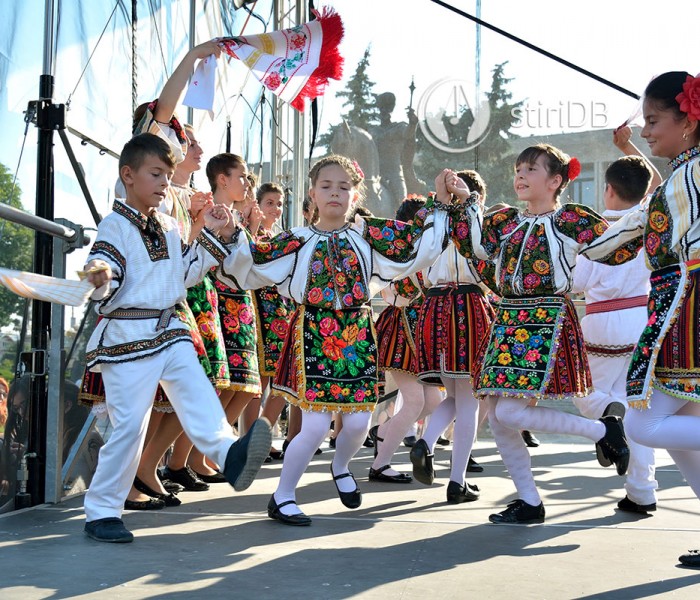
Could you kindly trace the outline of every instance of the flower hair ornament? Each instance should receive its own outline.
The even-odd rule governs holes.
[[[568,164],[568,169],[567,174],[569,181],[573,181],[580,175],[581,171],[581,166],[580,162],[576,157],[572,157]]]
[[[700,73],[694,77],[688,74],[685,82],[682,87],[682,92],[678,94],[675,98],[679,105],[681,111],[687,114],[689,119],[695,121],[700,120]]]
[[[356,160],[353,160],[352,163],[357,173],[361,179],[364,179],[364,173]]]

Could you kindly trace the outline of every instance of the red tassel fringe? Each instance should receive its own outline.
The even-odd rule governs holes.
[[[343,24],[340,16],[333,8],[324,7],[322,14],[313,11],[322,27],[322,45],[320,55],[320,63],[300,92],[291,103],[292,107],[301,112],[304,111],[307,98],[311,100],[322,95],[330,79],[338,80],[342,78],[343,64],[344,60],[339,51],[338,47],[343,38],[344,32]]]

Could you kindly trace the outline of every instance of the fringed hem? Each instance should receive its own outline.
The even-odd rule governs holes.
[[[236,383],[232,383],[227,387],[222,389],[232,391],[236,391],[247,392],[260,395],[262,393],[262,389],[261,384],[254,385],[248,384]]]
[[[306,412],[339,412],[344,414],[348,414],[360,412],[373,412],[377,403],[360,404],[354,405],[331,403],[310,402],[304,399],[299,399],[297,395],[291,390],[273,386],[274,394],[282,397],[289,403],[297,407]]]
[[[341,80],[344,60],[339,51],[339,45],[343,38],[344,28],[340,15],[329,7],[324,7],[323,12],[313,11],[322,29],[322,43],[320,52],[319,65],[313,72],[304,86],[290,104],[294,108],[300,112],[304,112],[306,99],[312,100],[322,95],[330,79]]]
[[[513,392],[513,390],[499,389],[494,388],[490,389],[486,392],[479,391],[475,391],[474,394],[480,401],[490,396],[514,398],[521,398],[543,400],[557,401],[588,396],[595,391],[593,387],[580,391],[562,394],[541,393],[534,390],[533,391]]]

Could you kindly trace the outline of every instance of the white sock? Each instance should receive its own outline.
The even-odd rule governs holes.
[[[424,432],[422,438],[428,446],[432,454],[438,439],[454,420],[456,416],[456,409],[454,396],[448,393],[447,397],[443,400],[433,412],[429,421],[428,426]]]
[[[336,439],[336,446],[332,466],[333,475],[337,476],[349,472],[349,465],[350,461],[362,446],[368,432],[372,414],[371,412],[357,412],[343,415],[343,426]],[[351,477],[346,477],[336,481],[339,490],[343,492],[351,492],[357,488]]]
[[[462,485],[465,480],[468,461],[473,445],[476,433],[477,417],[479,409],[479,401],[474,397],[470,381],[465,378],[443,380],[448,386],[448,394],[453,395],[455,399],[456,414],[455,421],[452,454],[452,462],[450,479]]]
[[[292,439],[285,452],[283,465],[277,489],[274,494],[275,500],[278,505],[289,500],[296,500],[295,491],[301,477],[307,468],[316,450],[322,442],[328,432],[332,415],[327,413],[302,412],[302,424],[300,433]],[[293,504],[281,508],[280,513],[287,515],[298,514],[303,511]]]
[[[487,399],[489,423],[503,461],[514,483],[520,499],[533,506],[538,506],[541,502],[531,469],[531,458],[526,446],[518,429],[509,427],[500,422],[497,416],[496,406],[504,399],[492,396]]]

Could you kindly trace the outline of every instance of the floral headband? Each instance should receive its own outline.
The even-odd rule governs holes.
[[[581,166],[580,162],[576,157],[572,157],[568,164],[568,170],[567,174],[569,181],[573,181],[580,175],[581,171]]]
[[[353,160],[352,163],[357,173],[361,179],[364,179],[364,173],[356,160]]]
[[[700,73],[696,77],[688,75],[685,82],[682,87],[682,92],[678,94],[675,98],[679,105],[681,111],[687,114],[689,119],[695,121],[700,120]]]

